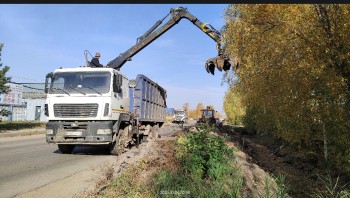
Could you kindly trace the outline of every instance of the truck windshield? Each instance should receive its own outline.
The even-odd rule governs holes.
[[[185,115],[185,111],[175,111],[175,115],[184,116]]]
[[[51,82],[49,93],[52,94],[59,94],[63,93],[66,94],[79,93],[84,95],[89,94],[99,94],[108,93],[110,88],[110,84],[111,74],[108,72],[99,72],[93,71],[95,72],[61,72],[55,73]]]
[[[212,117],[213,115],[213,111],[209,110],[203,110],[203,114],[201,115],[206,116]]]

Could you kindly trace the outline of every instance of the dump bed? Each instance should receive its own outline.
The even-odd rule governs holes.
[[[139,121],[150,122],[165,122],[166,116],[166,96],[167,98],[166,90],[156,83],[147,77],[143,75],[139,74],[136,78],[136,85],[134,93],[134,97],[131,89],[130,92],[130,111],[139,115]]]

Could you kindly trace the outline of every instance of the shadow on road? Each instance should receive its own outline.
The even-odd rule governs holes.
[[[100,147],[94,146],[76,146],[72,152],[71,154],[64,154],[65,155],[111,155],[107,147],[103,147],[99,146]],[[56,154],[63,154],[59,149],[58,149],[53,152]]]

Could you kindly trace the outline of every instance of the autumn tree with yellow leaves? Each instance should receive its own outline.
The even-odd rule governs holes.
[[[195,110],[191,110],[189,113],[189,117],[194,118],[200,118],[201,116],[201,110],[204,109],[204,106],[202,102],[199,102],[197,105]]]
[[[226,53],[239,62],[239,68],[234,72],[226,74],[225,80],[231,85],[225,97],[224,106],[227,117],[237,123],[240,119],[244,125],[253,129],[260,133],[266,133],[272,136],[282,139],[298,148],[306,149],[317,154],[325,160],[334,162],[340,167],[350,167],[350,113],[350,5],[344,4],[338,5],[330,4],[324,5],[304,4],[282,5],[245,5],[230,5],[226,10],[226,24],[224,32],[224,40]]]
[[[245,109],[242,103],[241,96],[241,95],[237,90],[236,91],[237,87],[233,86],[226,92],[224,99],[224,103],[223,106],[224,110],[226,113],[227,121],[232,124],[235,125],[241,125],[243,124],[243,120],[245,113]]]

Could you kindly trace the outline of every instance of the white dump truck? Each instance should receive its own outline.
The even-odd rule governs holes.
[[[108,146],[112,154],[120,154],[130,143],[138,144],[141,137],[145,138],[149,137],[156,138],[159,127],[161,127],[165,120],[166,98],[166,90],[150,79],[143,75],[138,75],[135,80],[129,80],[117,70],[110,68],[99,68],[82,67],[78,68],[57,69],[53,73],[48,74],[46,80],[47,103],[45,106],[45,112],[48,117],[48,121],[46,127],[46,141],[49,143],[55,143],[63,153],[71,153],[76,145],[100,145],[106,147]]]
[[[187,112],[183,109],[174,109],[173,121],[171,122],[176,123],[187,123],[188,121]]]

